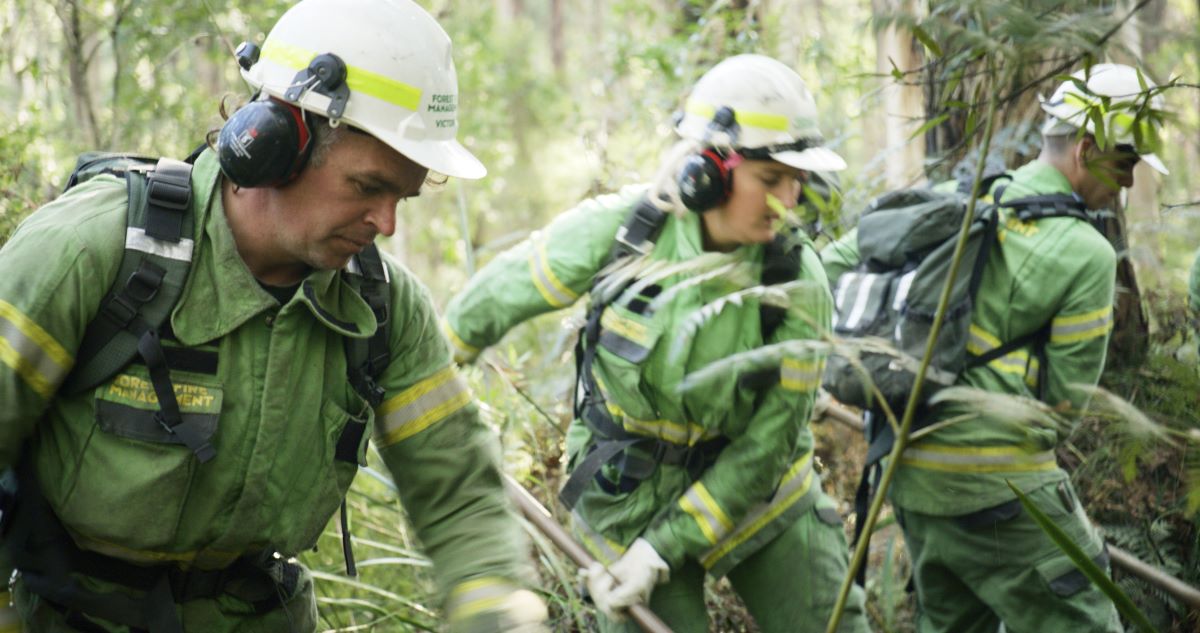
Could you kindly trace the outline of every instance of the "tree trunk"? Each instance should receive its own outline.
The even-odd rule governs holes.
[[[56,5],[56,11],[64,29],[66,55],[68,62],[69,80],[75,116],[81,127],[80,131],[90,146],[97,147],[101,145],[93,102],[88,82],[88,70],[89,62],[85,46],[86,37],[81,26],[79,4],[77,0],[67,0]]]
[[[563,0],[550,0],[550,19],[549,28],[551,55],[552,63],[556,73],[562,73],[565,62],[565,53],[563,31]]]
[[[882,91],[882,104],[880,118],[876,125],[884,130],[884,145],[889,156],[885,161],[885,181],[888,189],[910,186],[922,178],[925,153],[923,139],[914,139],[913,134],[923,123],[926,113],[924,94],[915,74],[909,74],[899,81],[888,79]],[[906,73],[918,69],[922,63],[922,56],[911,33],[889,26],[878,31],[876,38],[876,71],[885,76],[892,72],[893,66]],[[898,12],[914,13],[917,9],[915,0],[872,0],[873,12],[877,14]]]

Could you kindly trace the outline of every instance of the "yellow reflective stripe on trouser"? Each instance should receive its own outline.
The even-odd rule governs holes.
[[[16,633],[22,630],[19,614],[15,607],[11,606],[12,600],[11,594],[6,590],[0,593],[0,633]]]
[[[711,544],[715,544],[733,529],[732,522],[711,496],[709,492],[702,482],[695,482],[679,500],[678,505],[695,520],[699,528]]]
[[[1107,335],[1112,328],[1113,322],[1112,305],[1100,309],[1081,314],[1054,318],[1051,324],[1051,343],[1057,344],[1077,342]]]
[[[569,306],[577,299],[578,295],[562,284],[552,271],[549,260],[546,253],[544,241],[535,235],[533,239],[532,247],[528,262],[532,281],[538,291],[550,306],[557,308]]]
[[[375,98],[416,112],[419,108],[422,95],[421,89],[359,67],[347,64],[347,74],[346,83],[352,92],[369,95]],[[264,46],[260,55],[261,59],[268,60],[298,71],[307,68],[311,61],[325,51],[312,51],[282,43],[277,40],[269,40]]]
[[[1052,470],[1057,467],[1054,451],[1030,452],[1018,446],[986,446],[982,447],[941,445],[921,443],[917,446],[906,449],[901,458],[901,464],[928,470],[965,473],[1024,472]]]
[[[455,360],[461,362],[475,358],[479,354],[480,349],[465,342],[453,329],[444,317],[440,323],[443,334],[453,348]]]
[[[788,120],[786,116],[768,113],[762,113],[736,110],[736,123],[742,127],[752,127],[775,131],[788,131]],[[716,107],[711,104],[698,101],[694,99],[688,99],[685,108],[688,113],[707,119],[712,119],[716,112]]]
[[[582,538],[583,543],[593,557],[606,566],[610,565],[616,562],[624,552],[626,548],[606,538],[590,527],[576,509],[571,512],[572,525],[575,530]]]
[[[471,400],[470,392],[453,367],[448,366],[384,402],[377,410],[378,446],[387,446],[408,438],[442,420],[467,405]]]
[[[824,367],[824,358],[797,359],[783,358],[780,369],[780,386],[785,389],[793,391],[806,392],[813,391],[819,387]]]
[[[700,563],[707,569],[712,568],[720,559],[751,538],[764,527],[806,496],[811,490],[815,475],[812,469],[813,453],[809,452],[794,462],[782,479],[778,488],[770,500],[754,508],[742,519],[734,530],[711,550],[703,555]]]
[[[451,621],[461,621],[485,612],[497,610],[504,600],[514,592],[515,588],[513,584],[506,579],[498,577],[483,577],[469,580],[459,584],[452,589],[449,596],[446,609]]]
[[[33,390],[44,398],[49,398],[59,386],[73,364],[73,358],[56,340],[37,324],[9,303],[0,299],[0,362],[14,370]]]

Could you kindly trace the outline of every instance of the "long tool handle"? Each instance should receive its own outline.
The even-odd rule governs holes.
[[[578,566],[582,569],[588,569],[595,561],[585,548],[575,541],[572,537],[530,493],[510,476],[505,473],[504,482],[510,498],[518,508],[526,519],[531,523]],[[647,633],[672,633],[671,629],[646,606],[641,604],[636,604],[628,607],[628,615]]]
[[[1130,553],[1109,543],[1108,548],[1113,566],[1162,590],[1194,611],[1200,612],[1200,590],[1140,560]],[[823,416],[860,432],[865,428],[861,416],[842,405],[831,401],[827,403]]]

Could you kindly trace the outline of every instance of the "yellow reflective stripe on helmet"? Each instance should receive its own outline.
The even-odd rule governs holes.
[[[711,544],[715,544],[733,529],[732,522],[711,496],[709,492],[702,482],[695,482],[678,501],[678,505],[695,520],[700,530]]]
[[[12,597],[10,592],[6,591],[0,591],[0,633],[19,633],[22,629],[21,622],[18,611],[12,605]]]
[[[1113,322],[1112,305],[1100,309],[1081,314],[1056,318],[1052,320],[1050,342],[1056,344],[1076,342],[1106,336],[1112,329]]]
[[[422,93],[421,89],[365,69],[347,64],[347,76],[346,83],[352,92],[369,95],[377,99],[414,111],[419,110]],[[261,59],[268,60],[298,71],[307,68],[310,63],[319,53],[310,51],[274,40],[265,43],[260,55]]]
[[[780,369],[780,386],[785,389],[793,391],[806,392],[813,391],[819,387],[824,368],[824,358],[797,359],[783,358]]]
[[[73,364],[73,357],[50,334],[10,303],[0,300],[0,362],[9,367],[19,375],[31,389],[44,398],[49,398],[65,377]]]
[[[730,535],[725,538],[714,548],[702,556],[701,563],[706,569],[710,569],[722,558],[738,546],[751,538],[781,514],[804,498],[812,489],[815,476],[812,466],[813,453],[809,452],[793,463],[780,482],[778,489],[769,501],[754,508],[742,520]]]
[[[626,548],[606,538],[591,528],[576,509],[571,511],[572,526],[594,558],[606,566],[615,563],[625,551]]]
[[[454,355],[456,360],[461,361],[471,359],[478,355],[480,349],[467,343],[460,337],[457,334],[450,325],[447,319],[442,318],[440,323],[442,331],[445,337],[451,344],[454,349]]]
[[[471,393],[452,366],[448,366],[384,402],[377,410],[378,442],[379,446],[387,446],[408,438],[442,420],[467,405],[471,400]]]
[[[569,306],[578,298],[578,294],[573,292],[560,282],[552,270],[545,249],[544,241],[535,237],[532,251],[529,258],[529,264],[532,281],[538,291],[550,306],[557,308]]]
[[[1030,452],[1019,446],[963,446],[923,444],[906,449],[901,458],[901,464],[923,469],[947,472],[973,473],[1022,472],[1052,470],[1057,467],[1054,451]]]
[[[483,577],[469,580],[455,586],[450,592],[446,608],[450,621],[462,621],[483,613],[496,610],[516,588],[509,580],[499,577]]]
[[[760,113],[737,110],[735,113],[737,125],[744,127],[749,127],[777,131],[785,131],[789,129],[787,116],[767,113]],[[689,99],[685,105],[686,112],[703,118],[710,119],[715,115],[716,109],[713,105]]]

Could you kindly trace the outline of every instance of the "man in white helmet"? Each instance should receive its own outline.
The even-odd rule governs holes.
[[[4,469],[2,511],[6,549],[18,571],[12,593],[16,611],[2,614],[4,631],[315,631],[317,615],[311,577],[292,557],[314,547],[366,457],[369,437],[392,474],[408,516],[431,559],[451,632],[544,631],[545,606],[524,584],[530,576],[524,539],[502,491],[495,437],[481,422],[469,391],[457,374],[425,289],[406,269],[373,247],[375,237],[393,235],[397,203],[419,194],[430,173],[479,179],[485,168],[457,142],[457,86],[449,39],[430,15],[410,0],[302,0],[281,17],[260,49],[244,44],[238,59],[258,96],[226,122],[214,148],[199,152],[192,165],[170,160],[129,169],[125,180],[78,169],[69,192],[29,217],[0,252],[0,467]]]
[[[1093,213],[1112,208],[1121,187],[1132,186],[1134,165],[1141,159],[1165,175],[1166,168],[1154,153],[1163,104],[1152,83],[1132,67],[1100,63],[1077,72],[1041,104],[1046,115],[1040,157],[999,179],[989,195],[1001,206],[998,235],[987,257],[974,304],[966,353],[980,357],[1015,341],[1025,341],[1007,353],[960,373],[956,385],[1039,399],[1069,416],[1080,411],[1087,397],[1073,385],[1095,385],[1100,378],[1112,325],[1116,260],[1114,249],[1096,227]],[[957,417],[957,421],[916,441],[903,455],[889,492],[913,562],[913,577],[919,604],[918,632],[924,633],[993,633],[1002,621],[1008,631],[1118,632],[1122,629],[1111,601],[1087,579],[1023,509],[1008,483],[1020,489],[1102,567],[1109,561],[1103,542],[1079,502],[1067,474],[1054,460],[1058,429],[1014,422],[961,404],[940,406],[919,416],[915,429]],[[858,263],[857,242],[852,235],[828,246],[821,255],[832,278]],[[1045,217],[1024,220],[1003,203],[1036,200],[1057,207]]]
[[[570,305],[590,291],[591,304],[576,355],[578,369],[574,421],[567,435],[570,477],[560,494],[582,539],[601,564],[584,574],[604,631],[636,631],[623,617],[625,607],[644,602],[676,632],[708,631],[703,578],[727,576],[764,633],[824,631],[847,566],[847,548],[836,504],[823,493],[813,462],[813,439],[808,424],[825,357],[803,344],[822,335],[830,326],[830,295],[812,244],[786,221],[813,172],[843,170],[846,162],[822,144],[814,101],[801,78],[784,64],[758,54],[727,58],[705,74],[692,90],[676,129],[683,140],[664,157],[657,182],[586,200],[484,267],[447,306],[445,327],[460,360],[469,361],[524,319]],[[749,284],[790,284],[791,308],[762,306],[727,276],[702,276],[708,266],[742,265]],[[698,388],[685,388],[684,378],[718,361],[767,347],[775,366],[728,373]],[[856,587],[839,631],[867,632],[862,592]]]

